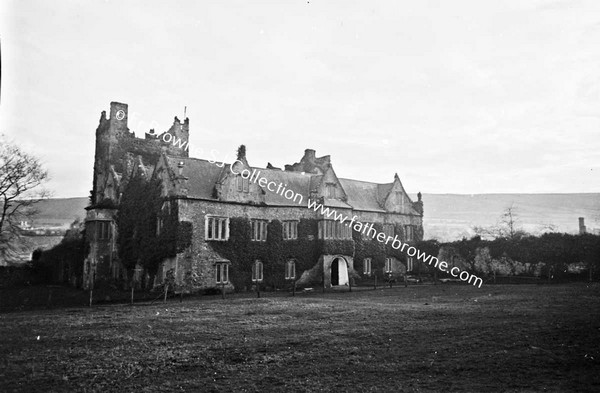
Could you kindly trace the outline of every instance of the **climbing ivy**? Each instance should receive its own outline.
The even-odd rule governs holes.
[[[283,239],[283,226],[280,220],[272,220],[267,227],[267,240],[263,242],[252,241],[250,236],[251,220],[244,218],[230,218],[229,240],[225,242],[210,242],[210,246],[223,257],[231,261],[230,280],[238,290],[253,285],[251,279],[252,266],[256,260],[261,260],[263,264],[263,287],[281,288],[291,284],[285,280],[285,263],[292,259],[296,262],[296,279],[299,279],[302,272],[311,269],[318,261],[322,254],[333,254],[354,255],[354,243],[350,240],[317,240],[318,220],[312,219],[301,219],[298,223],[298,239],[288,240]]]
[[[382,268],[384,267],[386,255],[386,248],[385,244],[374,239],[365,239],[361,232],[353,230],[353,238],[355,245],[355,250],[354,261],[356,270],[360,271],[365,258],[371,258],[371,268],[373,273],[379,276]],[[383,231],[383,225],[376,223],[372,227],[379,233]]]
[[[161,197],[161,185],[159,181],[154,179],[149,180],[137,173],[129,180],[122,195],[117,216],[118,235],[117,240],[119,259],[129,272],[128,276],[132,277],[132,271],[138,263],[153,277],[156,273],[160,262],[166,258],[171,257],[182,251],[191,244],[192,232],[192,223],[178,221],[177,203]],[[161,232],[157,234],[157,223],[160,217],[162,225]],[[165,202],[166,209],[162,209]]]

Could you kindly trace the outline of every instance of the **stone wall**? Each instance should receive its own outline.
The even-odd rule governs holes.
[[[251,219],[274,220],[282,221],[308,219],[318,220],[322,219],[322,215],[304,206],[297,205],[285,206],[260,206],[245,204],[189,199],[177,199],[178,207],[179,221],[186,221],[192,223],[192,239],[191,246],[171,260],[165,261],[162,268],[163,273],[173,268],[178,285],[184,285],[191,282],[194,289],[215,287],[215,261],[223,260],[223,257],[213,250],[211,246],[212,241],[205,241],[205,221],[207,216],[235,217]],[[356,214],[361,222],[397,223],[403,225],[421,225],[422,217],[416,216],[373,212],[347,211],[349,218]],[[325,285],[329,287],[331,283],[330,272],[331,262],[338,256],[342,257],[348,262],[350,278],[362,274],[361,267],[355,270],[353,255],[343,255],[323,254],[319,261],[315,260],[315,265],[321,264],[320,271],[325,271]],[[403,273],[406,269],[402,262],[394,258],[393,269],[395,273]],[[297,278],[302,275],[303,271],[297,271]],[[313,237],[317,242],[317,232]],[[308,282],[306,274],[304,281]],[[309,275],[313,280],[316,278]]]

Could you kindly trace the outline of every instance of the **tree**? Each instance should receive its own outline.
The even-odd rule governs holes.
[[[483,238],[490,238],[495,239],[502,238],[510,240],[518,240],[528,234],[521,229],[519,222],[518,215],[513,203],[501,214],[499,222],[495,225],[490,227],[481,227],[477,226],[473,227],[475,234]]]
[[[41,187],[48,179],[48,173],[43,167],[38,158],[23,151],[20,147],[0,136],[0,259],[13,259],[17,251],[18,243],[21,236],[20,222],[36,213],[33,207],[36,202],[48,197],[48,192]]]

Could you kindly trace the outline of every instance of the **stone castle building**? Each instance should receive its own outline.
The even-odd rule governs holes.
[[[172,139],[187,141],[189,137],[189,119],[181,121],[176,117],[168,132],[174,138],[163,138],[164,134],[146,133],[145,139],[137,138],[128,128],[128,105],[112,101],[109,116],[103,110],[96,133],[96,141],[93,186],[86,218],[86,237],[89,251],[84,264],[84,286],[89,287],[100,280],[131,281],[147,286],[161,285],[166,280],[187,291],[203,290],[221,286],[238,290],[260,283],[279,287],[294,282],[303,286],[323,285],[327,287],[357,283],[372,276],[400,275],[413,270],[413,259],[306,206],[309,199],[363,223],[370,223],[387,235],[396,236],[408,244],[423,239],[423,204],[420,197],[416,203],[411,200],[396,174],[390,183],[382,184],[336,177],[330,156],[317,157],[314,150],[306,149],[300,161],[280,169],[268,164],[266,168],[258,168],[250,165],[243,146],[238,149],[238,158],[232,165],[187,156],[189,146],[164,141]],[[166,229],[166,218],[171,219],[176,247],[153,268],[146,268],[143,260],[123,261],[119,253],[117,218],[127,184],[135,175],[160,184],[160,207],[153,216],[151,235],[159,242]],[[288,189],[301,196],[304,202],[300,204],[258,182],[253,182],[240,175],[244,170],[259,170],[263,177]]]

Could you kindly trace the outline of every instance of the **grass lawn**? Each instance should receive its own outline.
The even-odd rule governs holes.
[[[391,392],[468,391],[539,392],[600,391],[600,286],[596,284],[545,285],[486,285],[480,289],[465,285],[416,286],[344,292],[298,294],[294,299],[286,294],[263,293],[260,299],[244,295],[178,300],[157,304],[116,305],[19,312],[0,314],[0,391],[84,391],[153,392],[176,391],[222,392],[297,391],[374,391]]]

